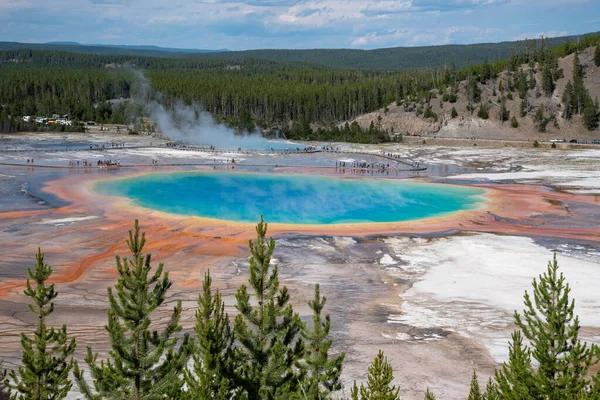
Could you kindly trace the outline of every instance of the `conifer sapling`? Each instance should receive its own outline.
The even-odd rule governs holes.
[[[206,272],[202,292],[198,297],[198,308],[196,312],[196,319],[195,330],[197,343],[194,347],[194,351],[192,356],[193,364],[192,371],[186,370],[185,379],[188,389],[187,398],[192,399],[203,399],[224,400],[229,399],[234,388],[234,384],[232,380],[234,367],[233,352],[233,344],[234,338],[224,306],[221,295],[218,290],[213,296],[211,289],[212,280],[210,276],[210,272]]]
[[[11,399],[29,399],[33,400],[62,399],[66,397],[72,385],[69,375],[74,363],[72,357],[76,345],[74,339],[68,340],[66,324],[61,329],[47,328],[46,319],[55,310],[52,302],[58,294],[54,289],[54,284],[46,286],[46,282],[52,273],[52,268],[44,262],[44,255],[38,247],[34,269],[28,269],[29,277],[34,281],[35,287],[27,279],[25,294],[32,299],[33,303],[29,305],[30,312],[36,316],[34,337],[29,337],[21,332],[22,360],[22,366],[9,374],[9,379],[5,381]]]
[[[304,357],[307,369],[307,375],[305,381],[304,394],[307,399],[313,399],[317,400],[326,398],[330,393],[341,389],[342,385],[340,380],[343,361],[345,357],[345,352],[333,359],[329,359],[329,350],[333,342],[331,339],[327,339],[330,329],[331,324],[329,315],[325,316],[323,321],[322,312],[326,302],[326,298],[320,296],[320,288],[318,284],[315,287],[315,296],[313,300],[309,302],[309,306],[313,311],[313,321],[311,330],[304,328],[302,334],[305,341],[305,352]]]
[[[129,231],[128,247],[131,252],[131,259],[116,257],[116,264],[119,277],[115,286],[116,295],[110,287],[108,293],[109,302],[108,323],[105,327],[109,335],[111,346],[108,360],[99,362],[89,346],[85,360],[93,379],[93,391],[84,378],[84,372],[76,363],[74,373],[80,390],[87,399],[130,399],[169,398],[179,396],[183,386],[184,371],[191,349],[189,335],[185,335],[181,345],[177,348],[178,339],[175,335],[182,329],[179,323],[182,309],[180,300],[176,304],[164,329],[160,332],[150,329],[152,313],[165,302],[167,292],[172,283],[168,277],[168,272],[163,273],[163,263],[152,273],[151,254],[142,254],[145,243],[145,233],[140,234],[139,222],[135,220],[134,230]]]
[[[267,226],[262,217],[256,228],[257,236],[256,241],[249,241],[250,256],[249,261],[249,285],[254,293],[254,299],[252,303],[246,285],[241,285],[236,294],[236,307],[239,312],[234,322],[234,333],[239,346],[236,352],[240,364],[236,371],[236,381],[245,391],[249,399],[274,398],[285,398],[298,391],[298,385],[302,378],[299,368],[299,363],[304,349],[301,337],[302,322],[289,303],[289,294],[286,287],[279,288],[278,266],[270,264],[276,242],[272,238],[266,239]]]

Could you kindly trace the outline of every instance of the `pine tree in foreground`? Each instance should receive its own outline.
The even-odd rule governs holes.
[[[391,366],[387,361],[387,357],[384,357],[384,353],[380,350],[378,354],[375,358],[371,366],[368,368],[369,372],[366,386],[362,385],[358,388],[355,381],[351,393],[351,400],[400,400],[399,391],[400,389],[391,384],[394,378],[393,374],[393,370]]]
[[[211,281],[210,272],[206,272],[203,287],[203,291],[198,298],[198,308],[196,312],[196,319],[195,330],[197,341],[192,357],[193,361],[193,371],[186,370],[185,379],[188,389],[185,397],[191,399],[202,399],[225,400],[230,398],[234,387],[232,379],[234,366],[233,361],[233,344],[234,338],[224,306],[221,295],[218,290],[213,296],[211,289]]]
[[[436,400],[436,399],[435,395],[431,392],[429,388],[427,388],[425,395],[425,396],[424,400]]]
[[[477,375],[475,371],[473,371],[472,379],[471,381],[469,394],[468,396],[468,400],[483,400],[483,399],[479,385],[478,379]]]
[[[4,390],[4,378],[5,380],[7,374],[6,370],[2,369],[3,361],[4,360],[0,360],[0,400],[4,400],[8,398]]]
[[[93,382],[94,390],[89,386],[84,377],[84,372],[76,363],[74,373],[80,390],[87,399],[157,399],[178,397],[183,386],[184,369],[192,346],[187,334],[178,349],[176,347],[178,340],[174,335],[182,329],[179,322],[182,309],[180,300],[176,305],[164,330],[160,333],[155,330],[150,330],[152,312],[162,305],[166,298],[166,294],[172,283],[168,278],[168,272],[163,273],[163,266],[161,262],[155,272],[151,273],[151,254],[143,255],[142,251],[145,243],[145,233],[141,235],[137,219],[133,231],[130,229],[127,244],[132,254],[131,259],[116,257],[117,269],[119,275],[114,294],[112,288],[108,289],[109,306],[107,330],[111,344],[108,361],[98,363],[96,354],[88,347],[85,361],[89,368]]]
[[[495,371],[495,379],[496,383],[493,387],[493,393],[499,398],[510,400],[537,398],[540,394],[536,392],[536,386],[534,380],[534,370],[532,366],[530,351],[523,344],[523,339],[520,331],[515,331],[512,335],[512,340],[509,344],[509,358],[508,362],[504,363],[501,369]]]
[[[490,377],[487,382],[486,389],[483,396],[485,400],[500,400],[501,398],[499,394],[495,383],[493,379]],[[507,399],[509,399],[508,396]]]
[[[323,321],[322,312],[326,302],[326,297],[321,297],[318,283],[315,288],[315,296],[313,300],[308,303],[313,312],[313,322],[311,330],[304,328],[302,334],[305,341],[305,351],[304,358],[307,369],[307,375],[302,386],[303,394],[303,398],[308,399],[320,400],[328,398],[330,393],[341,389],[342,385],[340,379],[342,368],[342,364],[345,357],[345,352],[334,359],[329,359],[329,350],[333,342],[331,339],[327,340],[329,334],[331,322],[328,314]]]
[[[36,283],[33,288],[28,278],[24,294],[31,298],[34,304],[29,306],[30,312],[36,315],[35,330],[34,336],[31,338],[21,332],[22,360],[23,366],[19,367],[17,371],[11,371],[9,378],[5,381],[11,399],[43,400],[52,399],[64,399],[73,385],[68,376],[74,362],[72,358],[76,345],[74,339],[68,340],[66,325],[57,330],[46,327],[46,318],[55,310],[52,301],[58,295],[54,290],[54,284],[46,286],[46,282],[52,273],[52,268],[44,262],[44,255],[38,247],[34,269],[28,269],[29,277]]]
[[[240,364],[236,372],[237,382],[245,391],[249,400],[287,398],[298,391],[298,383],[303,379],[298,370],[298,362],[302,356],[303,342],[300,337],[302,322],[289,303],[289,294],[286,287],[279,288],[278,268],[270,264],[275,245],[274,239],[265,240],[267,226],[262,217],[256,228],[257,238],[255,242],[249,241],[250,256],[249,261],[249,284],[254,293],[254,306],[250,300],[250,296],[245,285],[240,286],[236,294],[238,314],[235,319],[234,334],[239,346],[236,352]]]
[[[580,327],[578,317],[574,315],[574,301],[569,299],[570,289],[562,273],[558,274],[558,265],[555,253],[553,261],[549,262],[546,272],[533,282],[533,301],[527,291],[524,296],[525,309],[522,315],[515,311],[515,322],[522,331],[524,336],[530,343],[529,348],[523,345],[519,334],[513,335],[513,342],[511,346],[511,359],[499,375],[505,378],[511,390],[505,393],[517,393],[516,398],[523,398],[521,392],[529,398],[540,398],[556,400],[566,400],[577,399],[585,396],[589,388],[588,374],[590,367],[597,363],[595,356],[599,349],[595,346],[580,342],[578,335]],[[539,364],[537,371],[532,371],[529,353]],[[503,380],[499,380],[501,394],[505,392]]]

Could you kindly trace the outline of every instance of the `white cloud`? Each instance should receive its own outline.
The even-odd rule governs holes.
[[[406,45],[411,46],[440,45],[453,43],[456,36],[468,36],[473,38],[477,41],[485,41],[502,31],[490,28],[484,29],[473,26],[453,26],[437,30],[422,30],[413,28],[397,29],[385,32],[369,32],[364,35],[356,37],[352,40],[351,45],[357,47],[378,47],[401,46]]]
[[[177,47],[231,48],[284,47],[290,48],[331,47],[360,47],[365,48],[509,40],[540,36],[559,36],[584,30],[593,30],[595,24],[588,22],[600,18],[599,10],[592,0],[168,0],[9,0],[0,0],[0,31],[3,40],[25,41],[74,40],[86,43],[97,43],[103,40],[125,43],[141,43]],[[522,12],[544,4],[553,4],[546,9],[547,17],[531,26],[531,12]],[[582,3],[581,7],[560,6],[572,2]],[[127,27],[126,32],[110,31],[115,27]],[[568,11],[570,19],[560,20],[562,13]],[[577,7],[581,19],[575,18],[573,12]],[[531,33],[520,34],[525,30]]]
[[[543,31],[535,33],[526,33],[520,34],[513,38],[513,40],[538,39],[536,38],[545,37],[555,37],[568,36],[569,34],[568,32],[563,30],[564,31]]]

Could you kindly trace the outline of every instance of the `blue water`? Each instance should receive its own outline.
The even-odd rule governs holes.
[[[105,194],[131,198],[139,206],[182,215],[190,215],[241,222],[257,222],[262,213],[267,222],[299,224],[325,224],[405,221],[442,215],[451,212],[476,208],[482,200],[483,189],[434,184],[414,183],[390,180],[345,179],[304,175],[254,174],[223,172],[183,172],[179,173],[155,173],[131,178],[103,181],[96,184],[96,190]]]

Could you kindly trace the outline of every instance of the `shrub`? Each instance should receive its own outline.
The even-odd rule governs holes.
[[[484,119],[488,119],[489,117],[488,107],[486,103],[484,102],[482,102],[479,108],[478,113],[478,117]]]
[[[517,128],[519,125],[519,124],[515,116],[512,116],[511,119],[511,125],[513,128]]]

